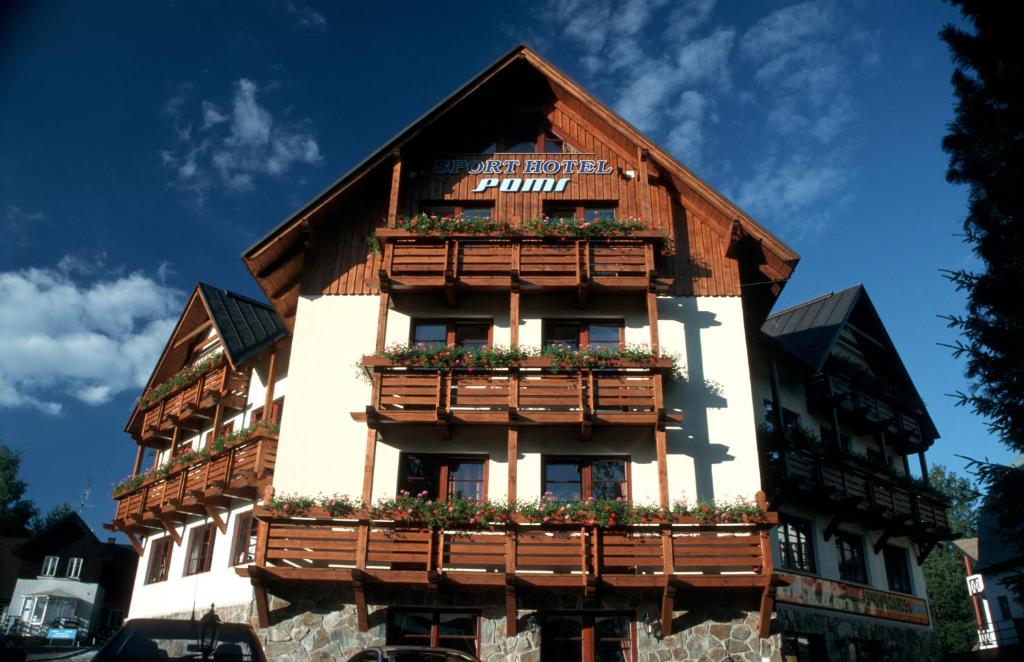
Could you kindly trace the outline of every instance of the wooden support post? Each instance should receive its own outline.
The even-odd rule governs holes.
[[[771,617],[774,610],[776,587],[770,581],[765,586],[762,592],[759,614],[759,624],[758,633],[760,638],[764,639],[770,635]]]
[[[773,356],[770,361],[770,386],[772,401],[772,423],[776,434],[783,438],[785,437],[785,433],[784,420],[780,392],[781,391],[777,363]]]
[[[123,531],[134,549],[140,557],[143,555],[144,551],[143,547],[138,538],[133,531]]]
[[[222,517],[216,508],[208,502],[204,500],[202,504],[208,516],[215,524],[222,534],[227,534],[227,526],[226,519]]]
[[[265,628],[269,626],[269,603],[265,585],[262,580],[255,577],[251,577],[254,593],[254,599],[256,606],[258,624],[260,628]]]
[[[390,303],[390,294],[383,291],[380,295],[380,303],[378,317],[377,334],[375,348],[375,352],[380,355],[383,351],[386,343],[386,334],[388,311]]]
[[[271,353],[268,367],[266,393],[264,403],[263,416],[263,420],[271,420],[275,391],[278,354],[276,350]]]
[[[515,577],[506,575],[505,596],[506,635],[506,637],[512,637],[516,636],[518,632],[517,621],[517,603]]]
[[[219,400],[215,406],[213,421],[213,426],[209,440],[215,439],[220,435],[220,431],[223,425],[224,409],[224,404]],[[264,410],[265,414],[267,410]]]
[[[927,463],[925,457],[924,450],[917,453],[919,461],[922,480],[926,486],[930,486],[929,481]]]
[[[508,482],[507,485],[507,500],[510,504],[515,501],[517,497],[517,471],[518,449],[518,428],[513,424],[508,428],[507,451]]]
[[[255,565],[262,568],[266,566],[266,557],[268,545],[270,524],[266,520],[259,519],[257,527],[257,542],[254,559]],[[264,488],[263,495],[263,502],[265,506],[271,500],[273,493],[273,487],[269,485]]]
[[[654,430],[658,470],[659,494],[659,505],[663,508],[669,508],[669,493],[667,459],[667,441],[665,427],[659,423]]]
[[[520,309],[520,293],[518,289],[513,289],[510,294],[510,346],[514,348],[518,347],[519,343]]]
[[[648,320],[650,331],[650,344],[652,352],[656,354],[659,350],[660,341],[659,340],[657,299],[657,294],[653,291],[648,291],[646,297]]]
[[[643,221],[649,224],[652,220],[652,205],[648,169],[649,155],[649,151],[638,147],[637,151],[638,169],[637,177],[638,191],[638,197],[640,201],[640,213]]]
[[[361,579],[353,581],[353,590],[355,599],[357,614],[357,625],[360,632],[368,632],[368,613],[364,587]]]
[[[362,491],[362,499],[364,504],[369,504],[372,497],[375,455],[377,443],[377,431],[373,429],[368,429],[367,434],[364,465],[364,471]]]
[[[399,199],[402,165],[401,155],[399,150],[394,150],[392,154],[394,158],[390,190],[388,213],[388,223],[390,227],[395,227],[397,220],[398,205]]]
[[[181,546],[182,542],[182,537],[178,532],[176,528],[175,523],[164,517],[157,517],[173,541],[176,546]]]
[[[137,448],[137,453],[132,475],[133,478],[137,477],[141,469],[141,465],[143,460],[144,452],[144,448],[140,443]]]
[[[676,589],[672,582],[670,577],[667,576],[665,585],[663,589],[662,596],[661,632],[662,636],[668,636],[672,634],[673,629],[672,625],[675,595]]]

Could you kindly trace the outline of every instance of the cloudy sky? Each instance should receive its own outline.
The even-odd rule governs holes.
[[[959,310],[963,302],[938,271],[974,264],[957,236],[966,194],[944,183],[945,157],[938,147],[952,109],[949,57],[936,32],[959,16],[939,2],[766,2],[564,0],[550,3],[446,3],[443,13],[427,3],[250,2],[242,13],[236,3],[6,3],[0,14],[0,440],[23,449],[31,496],[45,507],[67,500],[77,505],[87,480],[93,485],[85,516],[95,525],[111,516],[110,485],[130,470],[135,453],[122,425],[190,289],[197,280],[259,296],[238,257],[241,251],[375,148],[519,41],[526,41],[795,248],[804,258],[780,302],[783,306],[861,281],[867,286],[943,434],[930,458],[960,468],[959,453],[1005,460],[1006,454],[978,422],[944,395],[965,388],[961,368],[938,343],[953,338],[938,315]]]

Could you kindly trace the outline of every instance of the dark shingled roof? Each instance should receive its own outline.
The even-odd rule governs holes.
[[[198,289],[211,315],[215,326],[233,365],[240,365],[287,334],[287,330],[275,311],[268,305],[248,297],[199,282]]]
[[[820,371],[843,327],[865,290],[860,284],[838,292],[833,292],[797,305],[770,316],[761,327],[762,332],[773,339],[781,347],[807,364],[816,371]]]

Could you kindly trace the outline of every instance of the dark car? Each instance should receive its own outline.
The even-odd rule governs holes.
[[[135,619],[125,623],[121,628],[98,652],[93,662],[114,661],[123,662],[157,660],[165,661],[180,660],[213,660],[227,662],[266,662],[265,656],[255,632],[246,624],[187,620],[157,619]]]
[[[372,647],[363,650],[349,658],[348,662],[480,662],[477,658],[467,653],[453,649],[416,646],[395,646]]]

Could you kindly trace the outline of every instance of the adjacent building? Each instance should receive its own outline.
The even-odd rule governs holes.
[[[795,586],[806,576],[871,586],[880,562],[867,545],[904,551],[907,582],[892,589],[912,603],[910,624],[928,629],[917,560],[943,529],[944,506],[897,475],[887,460],[923,451],[936,436],[919,400],[895,403],[898,424],[878,415],[863,427],[860,390],[848,406],[836,393],[823,394],[835,413],[827,417],[813,385],[828,371],[788,352],[784,335],[760,330],[799,258],[792,250],[528,48],[520,45],[389,141],[242,255],[270,305],[202,284],[195,290],[127,426],[138,447],[135,471],[115,492],[117,511],[111,527],[128,534],[141,557],[130,616],[177,615],[214,602],[223,617],[259,624],[271,657],[343,658],[367,644],[410,643],[460,647],[488,660],[757,659],[810,650],[800,638],[826,623],[799,621]],[[861,492],[838,495],[793,484],[773,456],[793,415],[832,421],[853,448],[881,436],[882,466]],[[872,565],[870,579],[837,574],[823,541],[870,533],[860,557]],[[814,567],[793,567],[790,541],[771,532],[781,513],[821,539]],[[884,368],[907,394],[915,395],[901,364]],[[868,364],[899,360],[890,344]],[[886,488],[894,501],[891,513],[878,501]],[[773,373],[786,372],[784,396]]]
[[[138,557],[133,548],[109,540],[101,543],[77,513],[72,513],[37,535],[21,542],[13,551],[17,576],[3,629],[5,633],[12,635],[46,637],[53,625],[80,632],[80,637],[119,627],[125,617],[130,602]]]

